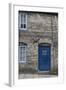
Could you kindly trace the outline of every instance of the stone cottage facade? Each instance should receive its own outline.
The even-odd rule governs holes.
[[[18,59],[19,66],[19,73],[39,73],[37,74],[41,73],[48,72],[48,74],[52,74],[56,73],[57,75],[58,71],[58,14],[56,13],[51,13],[47,12],[49,13],[39,12],[19,11],[18,16],[19,16],[18,19],[19,26],[18,24],[19,29],[18,27],[19,35],[19,47],[18,45],[19,51],[19,56],[18,54],[19,58],[18,57],[19,61]]]

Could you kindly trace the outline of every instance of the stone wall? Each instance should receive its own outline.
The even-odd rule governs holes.
[[[27,29],[24,33],[24,31],[19,31],[19,42],[22,42],[27,43],[27,63],[25,64],[19,64],[19,69],[22,70],[24,68],[31,68],[35,70],[38,70],[38,45],[41,43],[47,43],[51,44],[51,70],[58,68],[58,16],[57,14],[41,13],[35,12],[37,13],[33,12],[27,12]],[[37,38],[38,36],[39,40],[35,42],[34,43],[33,38]]]

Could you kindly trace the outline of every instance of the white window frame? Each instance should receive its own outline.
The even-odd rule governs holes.
[[[26,13],[20,12],[19,14],[19,18],[17,19],[19,19],[18,23],[19,27],[19,30],[27,30],[27,15]],[[21,28],[21,23],[22,25],[21,19],[21,15],[23,15],[23,18],[25,14],[25,17],[26,21],[24,22],[24,17],[23,19],[23,24],[25,24],[26,26],[26,28]]]
[[[23,45],[19,46],[19,63],[26,63],[26,57],[27,45]],[[26,52],[24,53],[21,54],[24,55],[24,56],[21,56],[22,57],[22,60],[20,60],[20,54],[21,55],[20,53],[21,48],[24,48],[25,48],[25,51],[23,51],[23,49],[22,50],[21,52]],[[23,61],[23,57],[25,58]]]

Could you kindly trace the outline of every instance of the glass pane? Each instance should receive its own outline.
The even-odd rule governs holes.
[[[20,47],[20,56],[19,54],[20,58],[20,61],[26,62],[26,45],[23,45],[21,42]],[[22,44],[22,45],[21,46],[21,44]]]
[[[21,21],[20,19],[21,24],[20,22],[21,26],[19,27],[23,28],[26,28],[26,14],[22,13],[24,14],[21,13]]]
[[[22,13],[21,16],[21,24],[23,24],[24,20],[23,21],[24,18]]]
[[[24,14],[24,23],[26,23],[26,14]]]
[[[21,28],[24,28],[24,24],[21,24]]]
[[[26,24],[24,24],[24,28],[26,28]]]

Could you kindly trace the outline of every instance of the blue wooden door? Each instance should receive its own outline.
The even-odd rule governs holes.
[[[38,69],[41,71],[49,71],[50,69],[50,46],[39,46],[38,53]]]

